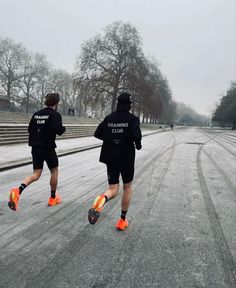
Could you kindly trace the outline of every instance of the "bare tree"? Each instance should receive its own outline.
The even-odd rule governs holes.
[[[116,22],[111,25],[107,26],[102,35],[98,35],[93,39],[86,42],[82,47],[82,52],[77,64],[77,69],[89,78],[93,78],[96,82],[96,90],[103,94],[106,94],[111,105],[112,112],[115,108],[116,99],[119,92],[123,91],[124,79],[128,70],[130,60],[134,54],[134,51],[138,50],[140,46],[140,39],[136,28],[129,23],[125,24],[121,22]]]
[[[60,94],[60,103],[62,108],[62,112],[65,116],[69,108],[74,107],[75,102],[74,91],[74,83],[72,77],[72,75],[65,71],[60,69],[58,70],[54,70],[52,74],[52,78],[51,81],[52,85],[51,87],[53,91],[61,93]]]
[[[215,111],[213,116],[212,121],[217,121],[215,122],[221,123],[222,126],[227,125],[232,125],[232,130],[236,130],[236,82],[232,82],[230,87],[227,91],[226,95],[221,98],[220,103],[217,107]]]
[[[24,60],[27,54],[26,49],[20,44],[15,44],[12,40],[5,38],[7,39],[0,40],[0,78],[2,86],[6,92],[8,98],[10,102],[13,100],[13,91],[14,87],[17,87],[17,81],[21,78],[23,77],[24,73],[23,66]]]
[[[48,63],[46,59],[43,59],[45,60],[41,62],[40,68],[36,76],[36,83],[35,87],[34,92],[31,96],[31,97],[35,102],[39,104],[39,108],[42,109],[44,100],[44,98],[48,92],[50,92],[52,89],[52,83],[51,85],[52,79],[52,68],[50,64]]]
[[[29,111],[29,105],[30,101],[34,100],[39,98],[34,96],[35,92],[35,90],[38,80],[38,76],[40,76],[42,72],[47,70],[47,66],[48,66],[45,55],[40,54],[36,54],[30,53],[32,54],[27,54],[24,60],[23,67],[23,76],[20,80],[19,82],[19,86],[25,97],[25,109],[27,114]]]
[[[158,66],[155,62],[147,59],[144,55],[141,49],[141,41],[135,28],[129,24],[124,24],[120,22],[116,22],[104,29],[103,33],[88,41],[82,47],[82,52],[77,62],[77,66],[78,82],[82,88],[79,95],[80,107],[83,107],[86,113],[88,105],[93,112],[95,105],[98,109],[100,102],[106,100],[101,106],[102,112],[109,102],[114,112],[117,95],[121,92],[128,91],[133,95],[133,111],[137,112],[138,116],[143,116],[143,122],[147,122],[156,123],[161,117],[166,118],[168,108],[171,103],[171,93],[166,80],[162,75]]]

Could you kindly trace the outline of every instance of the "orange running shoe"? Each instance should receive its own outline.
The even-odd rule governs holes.
[[[50,197],[48,202],[48,206],[54,206],[61,203],[62,201],[61,197],[60,196],[56,194],[55,198]]]
[[[104,194],[101,195],[96,197],[96,199],[94,201],[92,208],[89,209],[88,214],[88,219],[90,223],[90,224],[94,225],[97,221],[100,216],[100,214],[105,204],[106,200],[106,198]]]
[[[10,195],[8,204],[9,208],[15,211],[18,209],[18,205],[20,194],[19,188],[12,188],[10,192]]]
[[[128,226],[129,224],[127,219],[123,220],[121,217],[117,222],[116,224],[116,228],[119,230],[125,230]]]

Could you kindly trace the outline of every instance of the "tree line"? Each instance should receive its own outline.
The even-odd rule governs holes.
[[[177,102],[176,112],[175,121],[176,124],[187,126],[210,126],[210,118],[204,115],[202,115],[196,112],[195,110],[181,102]]]
[[[61,94],[61,106],[64,113],[69,105],[72,105],[73,100],[71,95],[72,77],[68,72],[54,69],[43,54],[29,52],[23,45],[6,38],[7,39],[0,39],[0,84],[10,103],[10,109],[13,111],[24,111],[27,113],[43,107],[44,98],[47,93],[57,91]]]
[[[213,115],[212,120],[216,125],[219,124],[222,126],[231,126],[233,130],[236,130],[236,82],[232,82],[230,87],[227,91],[225,95],[220,99],[220,103],[217,106],[216,110],[215,110]]]
[[[49,91],[56,91],[60,93],[61,97],[61,109],[63,114],[67,113],[69,107],[73,107],[79,116],[85,116],[89,115],[100,118],[114,110],[117,96],[123,91],[127,91],[133,95],[133,111],[141,117],[143,122],[155,123],[159,121],[172,121],[174,117],[176,105],[172,98],[172,93],[169,87],[166,77],[162,74],[158,65],[153,59],[148,59],[144,54],[142,50],[141,38],[136,28],[129,23],[115,22],[105,28],[102,32],[91,39],[84,42],[78,55],[73,73],[69,73],[60,69],[56,69],[49,63],[44,55],[30,52],[21,44],[16,43],[10,39],[0,39],[0,82],[11,104],[11,110],[23,109],[27,113],[42,107],[45,94]]]
[[[180,109],[180,104],[175,102],[172,97],[172,92],[169,86],[167,79],[162,73],[156,60],[145,55],[142,49],[142,40],[136,28],[129,23],[115,22],[106,27],[97,35],[83,43],[77,56],[73,74],[61,69],[55,69],[43,54],[30,52],[21,44],[15,42],[10,39],[0,39],[0,83],[11,105],[11,110],[16,111],[32,112],[43,107],[44,98],[47,92],[59,92],[61,96],[60,109],[65,116],[68,112],[69,108],[73,108],[78,116],[102,118],[115,109],[117,96],[124,91],[129,92],[133,97],[132,112],[138,115],[143,123],[169,123],[174,122],[185,123],[193,125],[199,121],[205,121],[192,110],[185,105]],[[180,121],[183,116],[187,119]]]

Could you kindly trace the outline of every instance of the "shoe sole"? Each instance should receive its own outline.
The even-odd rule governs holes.
[[[9,201],[8,204],[9,208],[12,210],[16,211],[16,206],[15,202],[11,201]]]
[[[88,219],[90,223],[90,224],[94,225],[97,221],[100,216],[100,212],[96,211],[94,208],[90,208],[88,212]]]
[[[58,205],[62,203],[62,201],[58,202],[57,202],[53,204],[48,204],[49,207],[50,205],[50,207]]]
[[[123,231],[129,226],[125,226],[123,229],[119,227],[115,227],[117,228],[117,230]]]

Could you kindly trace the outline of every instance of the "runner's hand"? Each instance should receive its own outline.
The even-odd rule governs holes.
[[[141,143],[136,143],[135,145],[137,150],[140,150],[142,147]]]

